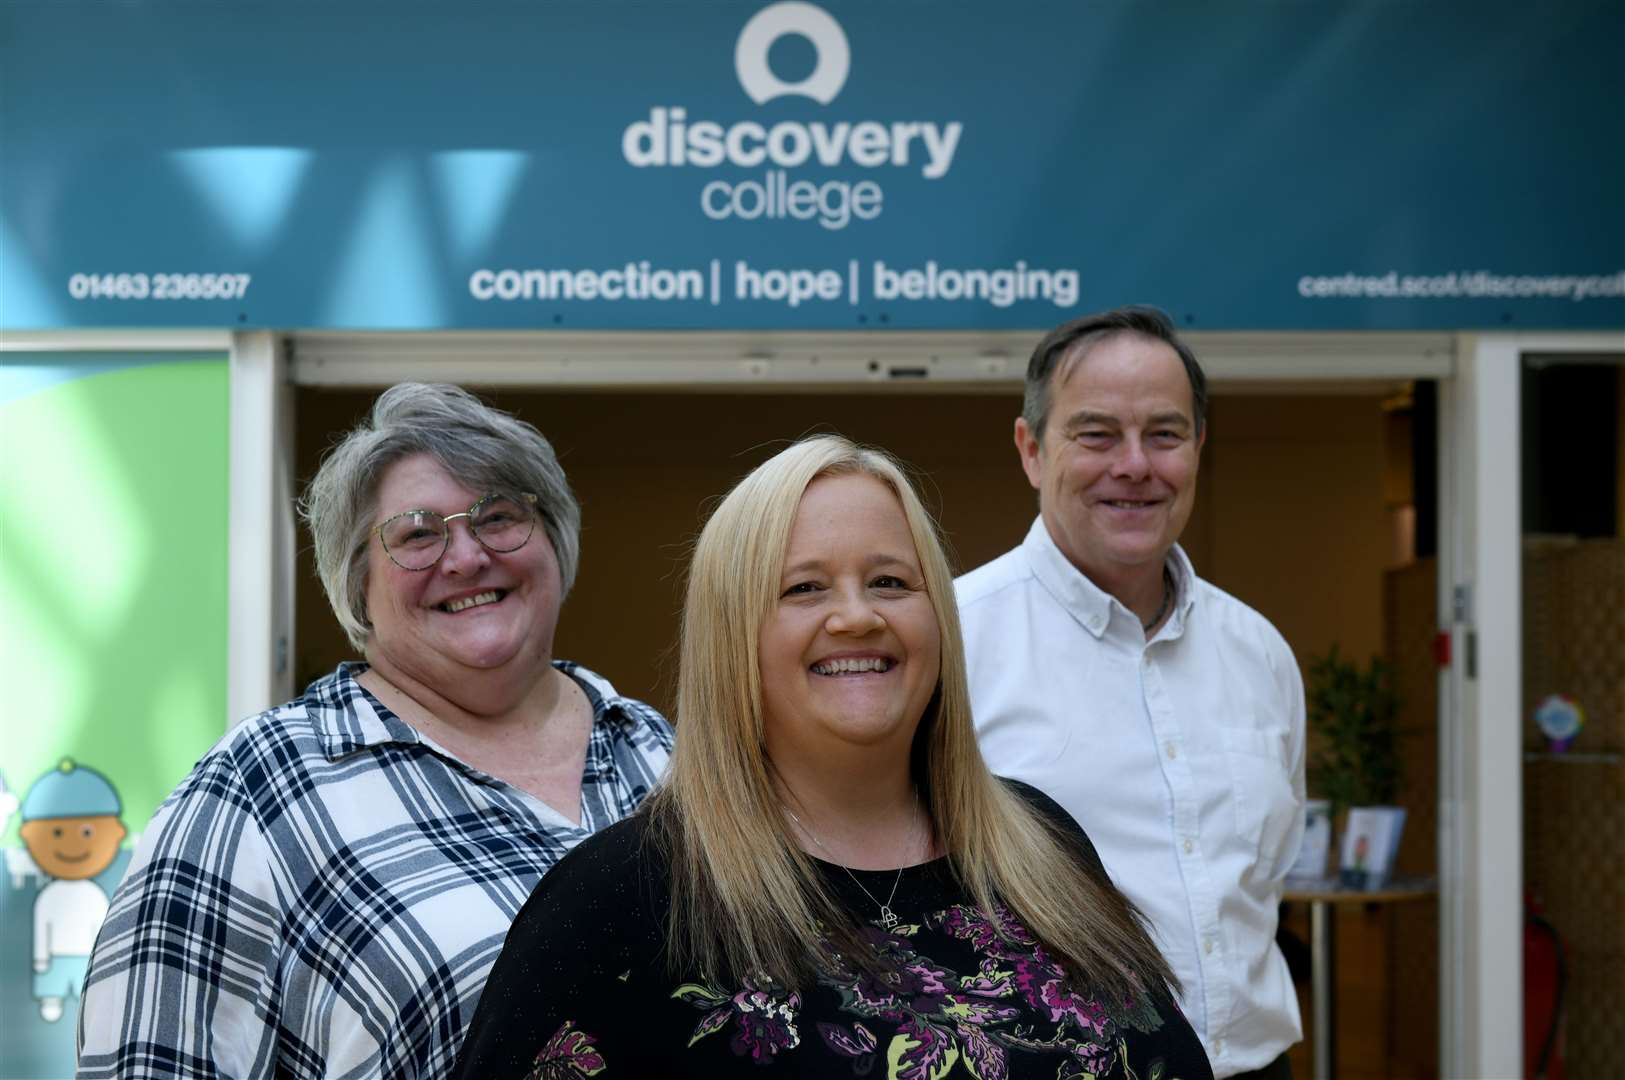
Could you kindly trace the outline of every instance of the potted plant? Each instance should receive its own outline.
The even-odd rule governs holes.
[[[1402,779],[1396,722],[1400,702],[1393,688],[1391,668],[1381,657],[1372,657],[1364,667],[1343,657],[1335,644],[1326,655],[1311,658],[1307,671],[1306,698],[1311,751],[1308,768],[1309,791],[1327,802],[1332,819],[1347,810],[1340,862],[1344,882],[1355,887],[1378,887],[1391,871],[1404,821],[1405,809],[1392,805]]]

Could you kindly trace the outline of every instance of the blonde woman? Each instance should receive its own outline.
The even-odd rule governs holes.
[[[974,742],[950,572],[933,524],[901,469],[885,455],[828,435],[798,443],[757,468],[726,497],[702,532],[692,561],[683,621],[676,748],[667,778],[637,816],[585,842],[544,879],[515,923],[472,1023],[457,1070],[461,1077],[756,1077],[764,1066],[794,1076],[1207,1078],[1212,1074],[1194,1033],[1170,1001],[1171,976],[1133,908],[1109,882],[1087,838],[1050,799],[990,776]]]

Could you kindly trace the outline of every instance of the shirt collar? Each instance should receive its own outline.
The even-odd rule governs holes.
[[[317,681],[307,688],[302,700],[323,753],[331,762],[361,750],[392,744],[434,746],[413,727],[397,716],[362,686],[356,679],[369,668],[366,663],[344,662],[332,675]],[[601,723],[634,724],[635,720],[623,699],[604,678],[573,662],[554,660],[554,666],[572,678],[583,690],[592,708],[594,728]]]
[[[1187,618],[1196,601],[1197,590],[1194,586],[1197,579],[1191,561],[1180,545],[1176,543],[1170,550],[1166,562],[1172,574],[1176,592],[1174,611],[1181,621]]]
[[[1035,520],[1022,544],[1035,576],[1048,592],[1094,637],[1101,638],[1109,627],[1114,606],[1125,614],[1133,617],[1126,607],[1091,581],[1088,577],[1075,567],[1055,543],[1040,515]],[[1171,623],[1183,624],[1195,601],[1194,568],[1180,545],[1174,544],[1164,562],[1172,575],[1176,592]],[[1179,626],[1164,626],[1164,631],[1177,631]]]

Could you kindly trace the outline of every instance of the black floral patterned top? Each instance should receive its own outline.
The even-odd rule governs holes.
[[[669,873],[652,845],[643,844],[648,820],[640,815],[611,827],[580,845],[545,877],[515,922],[479,1004],[454,1073],[465,1080],[623,1078],[646,1080],[772,1075],[917,1080],[1036,1078],[1047,1080],[1211,1080],[1212,1074],[1197,1037],[1172,1001],[1153,993],[1124,1010],[1073,991],[1062,969],[1026,934],[1003,939],[957,884],[944,859],[897,871],[855,872],[869,892],[884,898],[897,880],[893,909],[902,920],[889,930],[876,925],[866,935],[891,968],[884,978],[838,964],[813,984],[792,989],[746,980],[734,986],[704,976],[671,977],[662,949],[669,904]],[[838,865],[819,863],[834,891],[860,918],[879,918],[878,906]],[[1024,784],[1016,787],[1077,832],[1080,854],[1104,877],[1092,845],[1057,805]]]

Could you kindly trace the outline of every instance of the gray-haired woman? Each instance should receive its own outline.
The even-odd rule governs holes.
[[[673,737],[665,719],[586,669],[552,657],[555,624],[578,563],[579,509],[549,442],[534,428],[451,386],[401,384],[380,395],[370,416],[326,457],[303,502],[323,583],[338,620],[367,663],[344,664],[293,701],[232,728],[164,803],[146,831],[101,932],[85,986],[80,1033],[80,1076],[437,1077],[446,1073],[510,923],[542,874],[580,840],[633,811],[665,767]]]

